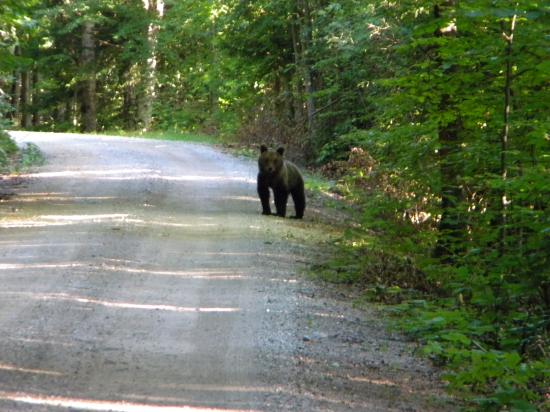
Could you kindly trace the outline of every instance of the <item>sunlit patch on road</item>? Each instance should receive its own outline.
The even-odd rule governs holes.
[[[209,223],[179,223],[163,221],[155,220],[148,220],[142,219],[130,218],[125,220],[125,223],[134,224],[142,226],[157,226],[162,227],[185,228],[199,228],[197,227],[208,228],[217,227],[221,224]]]
[[[37,178],[41,179],[54,178],[92,178],[95,180],[131,180],[152,179],[176,182],[214,182],[222,184],[228,182],[255,184],[257,179],[238,175],[233,176],[221,175],[176,175],[164,174],[161,170],[151,169],[147,169],[125,168],[126,169],[88,170],[70,170],[51,172],[39,172],[19,175],[20,178]]]
[[[222,197],[223,200],[242,201],[258,203],[258,198],[253,196],[226,196]]]
[[[88,304],[97,305],[110,308],[127,309],[152,310],[164,311],[180,313],[230,313],[239,312],[241,308],[229,307],[185,307],[172,305],[152,304],[141,304],[129,302],[119,302],[96,299],[63,293],[53,293],[49,294],[18,292],[0,292],[0,295],[9,296],[15,296],[28,297],[32,299],[48,301],[63,301]]]
[[[36,227],[63,226],[77,224],[113,222],[118,223],[124,222],[128,218],[129,214],[89,214],[85,215],[42,215],[30,218],[16,219],[8,219],[0,221],[0,228],[29,228]]]
[[[55,193],[18,193],[17,196],[16,203],[29,203],[43,201],[73,202],[76,201],[89,201],[110,200],[114,200],[118,198],[111,196],[72,196],[67,194]]]
[[[231,272],[222,270],[212,271],[188,271],[166,270],[156,270],[109,265],[105,264],[101,267],[107,270],[117,272],[121,272],[133,274],[144,274],[164,276],[174,276],[192,279],[230,280],[244,279],[247,277],[243,274],[239,274],[234,271]]]
[[[161,171],[150,169],[126,168],[122,169],[92,170],[70,170],[51,172],[39,172],[19,175],[23,178],[82,178],[91,177],[95,178],[100,177],[126,177],[137,178],[149,175],[157,174]]]
[[[3,363],[0,363],[0,371],[5,371],[25,373],[53,376],[60,376],[63,374],[59,372],[40,369],[29,368],[25,368],[12,365]]]
[[[201,407],[181,405],[175,406],[156,405],[141,403],[137,403],[122,401],[98,400],[51,396],[46,396],[15,392],[0,392],[0,400],[10,401],[32,405],[51,406],[65,408],[72,410],[102,411],[123,412],[255,412],[251,410]]]
[[[0,270],[13,270],[34,269],[46,269],[69,268],[73,268],[82,267],[86,264],[73,262],[69,263],[65,263],[59,262],[61,263],[51,263],[29,264],[12,263],[6,264],[0,264]]]

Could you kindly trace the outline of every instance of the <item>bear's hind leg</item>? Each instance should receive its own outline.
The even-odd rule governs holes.
[[[288,194],[286,191],[282,190],[278,190],[274,191],[274,197],[277,214],[277,216],[284,217],[286,216],[286,209],[288,198]]]
[[[295,208],[296,215],[294,217],[297,219],[302,219],[304,214],[306,202],[305,201],[305,194],[303,185],[299,186],[301,187],[296,188],[291,192]]]
[[[269,186],[262,180],[264,180],[260,175],[258,178],[257,191],[261,201],[262,207],[262,215],[271,215],[270,202],[270,195]]]

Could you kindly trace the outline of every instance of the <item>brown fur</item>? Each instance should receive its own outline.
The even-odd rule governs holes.
[[[269,150],[265,145],[262,145],[260,155],[258,160],[259,170],[257,185],[257,189],[262,205],[263,215],[271,215],[270,202],[270,189],[273,191],[277,215],[281,217],[286,217],[286,207],[289,194],[293,199],[296,213],[295,218],[302,219],[305,208],[305,199],[304,180],[298,168],[292,162],[285,160],[283,156],[284,150],[282,147],[274,151]]]

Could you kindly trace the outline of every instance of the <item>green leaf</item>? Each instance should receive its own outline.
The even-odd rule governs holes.
[[[539,409],[530,403],[524,400],[514,400],[510,402],[511,406],[510,412],[537,412],[538,410]]]
[[[471,341],[467,336],[462,333],[458,332],[450,332],[448,333],[440,335],[442,339],[450,342],[455,344],[459,344],[466,347],[470,345]]]

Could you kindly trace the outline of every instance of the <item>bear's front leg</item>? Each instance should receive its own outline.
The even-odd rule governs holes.
[[[304,214],[305,206],[306,204],[305,199],[304,184],[299,185],[291,192],[295,208],[296,215],[293,217],[297,219],[302,219]]]
[[[277,214],[277,216],[284,217],[286,216],[286,209],[288,198],[288,192],[285,190],[274,190],[274,197]]]
[[[262,207],[262,215],[271,215],[270,202],[270,196],[269,187],[267,183],[264,178],[260,175],[258,175],[257,182],[257,191],[261,201]]]

